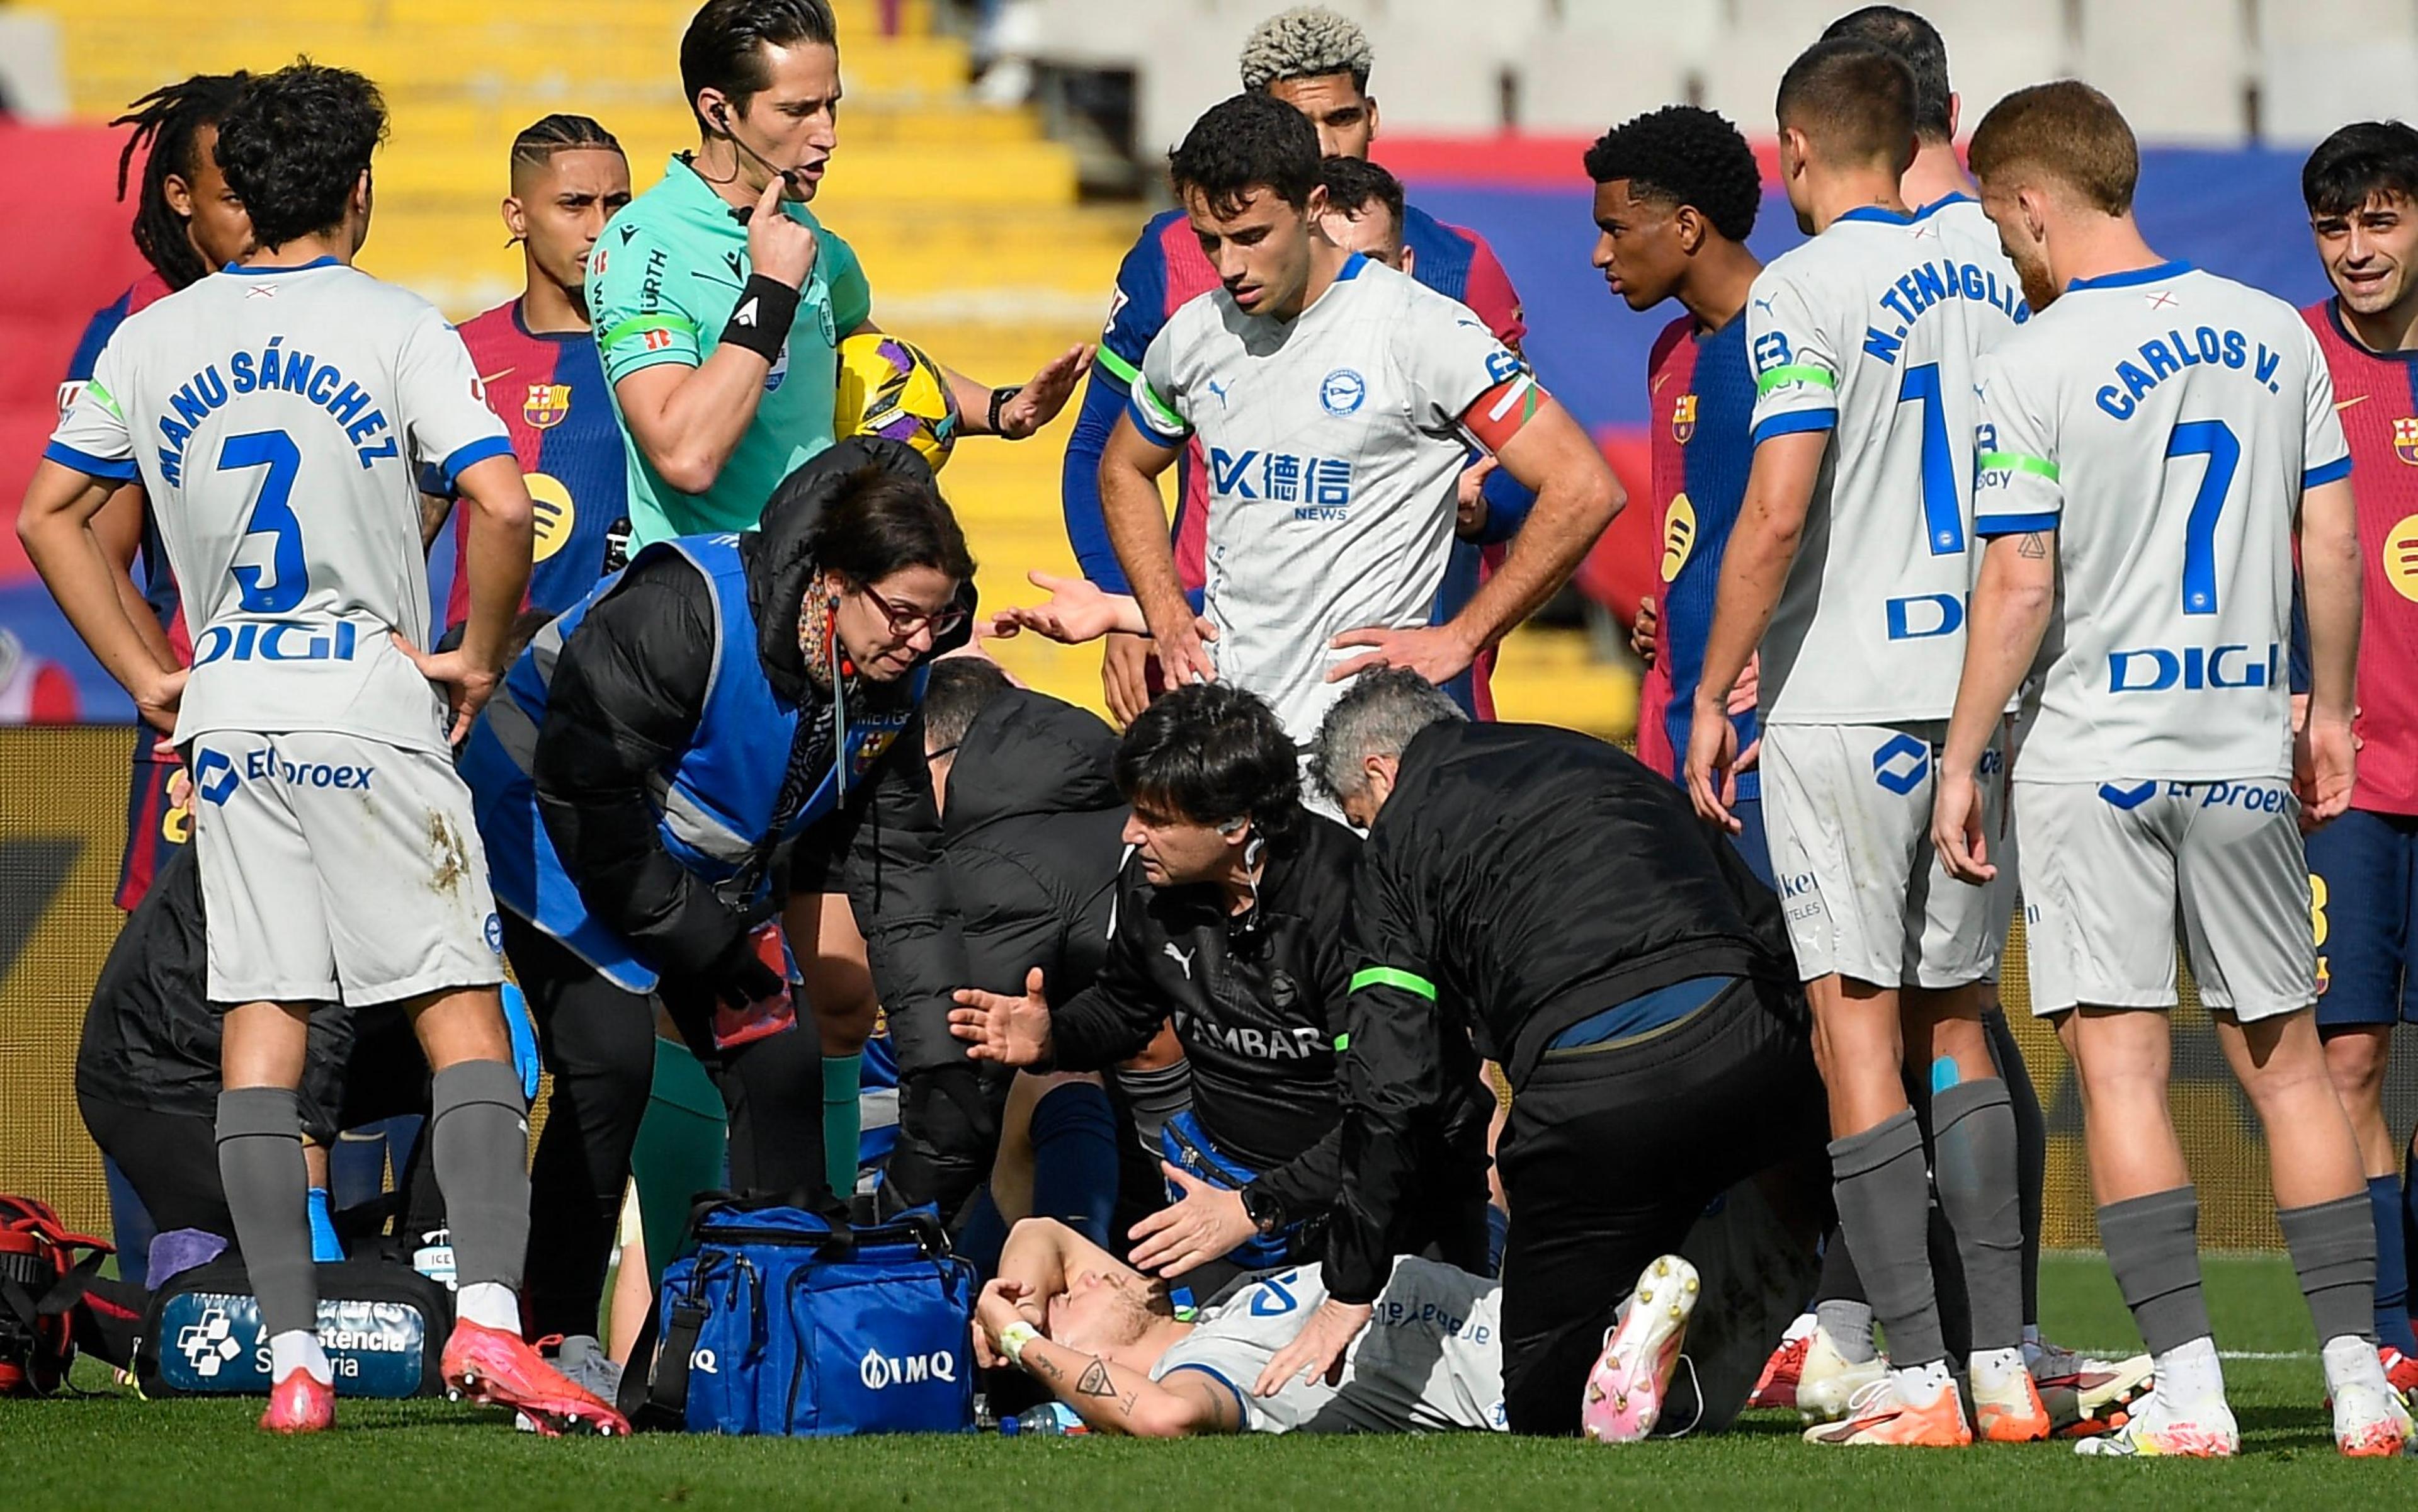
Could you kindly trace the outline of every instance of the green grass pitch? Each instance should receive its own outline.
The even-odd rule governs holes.
[[[979,1437],[789,1441],[647,1436],[626,1442],[544,1442],[511,1431],[495,1414],[440,1403],[343,1403],[338,1432],[310,1442],[271,1442],[253,1430],[257,1401],[145,1402],[115,1394],[0,1405],[0,1506],[55,1508],[440,1508],[497,1512],[675,1505],[750,1509],[828,1507],[1066,1512],[1090,1506],[1170,1512],[1417,1506],[1524,1512],[1542,1507],[1857,1507],[1875,1512],[1948,1505],[2019,1508],[2418,1505],[2418,1463],[2342,1460],[2333,1449],[2308,1320],[2288,1265],[2275,1257],[2211,1258],[2207,1276],[2221,1348],[2241,1353],[2225,1365],[2246,1444],[2242,1459],[2214,1463],[2082,1460],[2064,1444],[1976,1448],[1966,1452],[1818,1450],[1798,1443],[1794,1414],[1755,1413],[1722,1438],[1612,1449],[1573,1442],[1522,1442],[1484,1435],[1353,1439],[1290,1437],[1160,1443]],[[2043,1308],[2050,1336],[2078,1346],[2130,1350],[2135,1335],[2101,1260],[2058,1256],[2044,1264]]]

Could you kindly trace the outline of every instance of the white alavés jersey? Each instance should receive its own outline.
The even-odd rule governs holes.
[[[1505,1428],[1499,1284],[1445,1264],[1413,1257],[1398,1259],[1387,1284],[1372,1306],[1371,1321],[1348,1349],[1339,1385],[1292,1379],[1271,1398],[1253,1396],[1252,1385],[1276,1353],[1291,1342],[1327,1296],[1319,1264],[1299,1266],[1247,1285],[1204,1314],[1191,1334],[1167,1352],[1151,1370],[1154,1381],[1185,1369],[1206,1372],[1235,1392],[1249,1432],[1374,1432]]]
[[[182,699],[177,740],[217,730],[345,732],[405,747],[445,751],[442,697],[390,640],[390,631],[427,649],[431,620],[418,481],[424,463],[451,479],[476,461],[513,454],[505,430],[485,405],[466,346],[431,304],[329,258],[298,268],[228,270],[207,278],[130,317],[111,338],[89,382],[60,421],[48,456],[97,477],[141,480],[166,545],[192,633],[194,668]]]
[[[1364,627],[1407,628],[1433,623],[1454,538],[1457,481],[1475,444],[1460,420],[1481,393],[1517,379],[1504,403],[1534,405],[1541,397],[1512,355],[1465,306],[1354,253],[1332,285],[1290,323],[1244,313],[1221,287],[1198,296],[1178,310],[1146,349],[1128,408],[1142,435],[1172,447],[1197,432],[1210,471],[1203,611],[1218,632],[1208,649],[1222,679],[1269,699],[1294,741],[1307,743],[1345,686],[1324,681],[1331,668],[1361,650],[1329,650],[1334,635]]]
[[[2082,783],[2288,777],[2290,768],[2288,663],[2295,526],[2303,489],[2349,475],[2350,462],[2317,337],[2290,306],[2262,292],[2178,263],[2075,283],[1981,365],[1977,529],[1984,538],[2054,531],[2060,591],[2037,667],[2043,672],[2039,711],[2022,742],[2013,775],[2024,781]]]
[[[1762,270],[1750,294],[1747,334],[1757,382],[1752,440],[1812,430],[1829,434],[1798,551],[1761,649],[1762,715],[1767,724],[1870,724],[1947,717],[1961,669],[1966,600],[1970,585],[1971,453],[1964,439],[1972,419],[1974,359],[2029,315],[1994,233],[1973,231],[1969,201],[1956,196],[1905,218],[1875,207],[1853,211]]]

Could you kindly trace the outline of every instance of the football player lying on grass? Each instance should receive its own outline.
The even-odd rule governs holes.
[[[1498,1283],[1416,1257],[1400,1259],[1364,1329],[1332,1375],[1302,1380],[1271,1371],[1271,1363],[1326,1298],[1316,1263],[1247,1276],[1187,1321],[1177,1317],[1167,1289],[1052,1219],[1029,1217],[1017,1225],[976,1306],[976,1359],[987,1367],[1014,1367],[1040,1382],[1094,1429],[1153,1438],[1244,1432],[1395,1432],[1503,1428]],[[1588,1436],[1610,1443],[1645,1438],[1660,1415],[1699,1287],[1694,1267],[1673,1255],[1651,1264],[1590,1377],[1586,1418]]]

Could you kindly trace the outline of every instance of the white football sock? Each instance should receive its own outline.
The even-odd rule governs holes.
[[[1936,1401],[1942,1391],[1951,1388],[1954,1381],[1945,1362],[1938,1361],[1920,1366],[1891,1368],[1890,1376],[1898,1399],[1909,1407],[1924,1407]]]
[[[2171,1410],[2182,1410],[2209,1403],[2225,1404],[2225,1387],[2221,1364],[2211,1337],[2203,1336],[2155,1356],[2156,1396]]]
[[[456,1304],[457,1317],[494,1330],[518,1335],[521,1328],[519,1302],[513,1290],[498,1282],[467,1283],[459,1288]]]
[[[2017,1378],[2028,1373],[2024,1352],[2019,1346],[2001,1350],[1974,1352],[1968,1362],[1968,1370],[1977,1395],[2000,1396],[2012,1391]]]
[[[302,1330],[291,1330],[273,1335],[270,1339],[272,1382],[282,1380],[298,1368],[305,1370],[318,1382],[324,1385],[332,1384],[332,1367],[315,1333]]]

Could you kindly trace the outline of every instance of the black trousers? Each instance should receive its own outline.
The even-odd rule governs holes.
[[[1638,1044],[1548,1053],[1514,1092],[1509,1123],[1496,1154],[1512,1215],[1503,1269],[1504,1372],[1507,1426],[1516,1433],[1567,1435],[1578,1431],[1583,1385],[1619,1304],[1648,1261],[1676,1249],[1707,1204],[1735,1184],[1769,1168],[1818,1157],[1828,1143],[1827,1110],[1801,1002],[1785,990],[1743,981],[1660,1036]]]
[[[506,911],[500,915],[507,954],[536,1021],[553,1089],[531,1169],[531,1228],[524,1275],[525,1306],[535,1336],[596,1334],[605,1272],[630,1169],[631,1155],[650,1095],[656,1038],[655,998],[622,988],[544,933]],[[732,1186],[764,1195],[825,1192],[819,1033],[802,1002],[797,1028],[724,1053],[712,1042],[713,994],[701,984],[666,979],[659,985],[662,1002],[688,1046],[713,1077],[728,1110]]]

